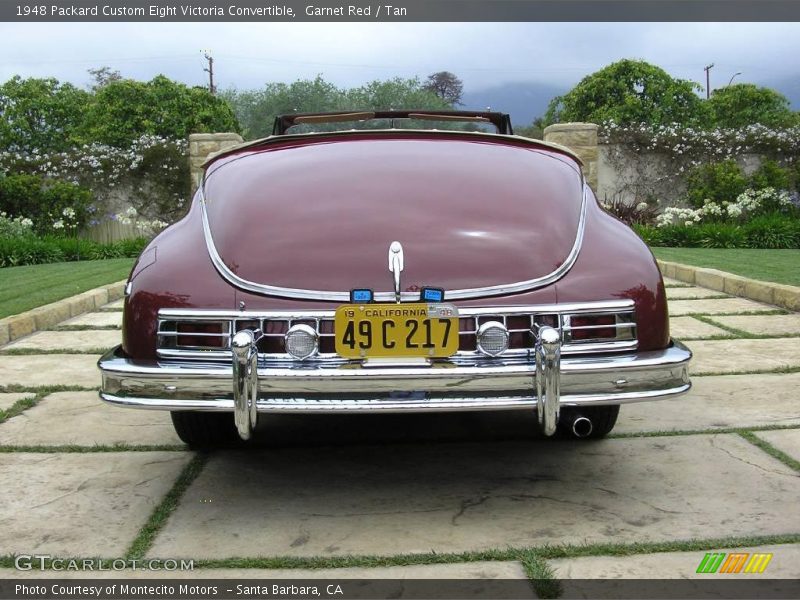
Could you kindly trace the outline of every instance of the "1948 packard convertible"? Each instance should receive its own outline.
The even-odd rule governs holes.
[[[329,413],[504,410],[535,411],[542,433],[601,438],[614,428],[620,404],[673,397],[689,390],[689,350],[669,337],[666,296],[661,276],[649,249],[630,229],[602,209],[582,175],[580,160],[567,148],[513,135],[508,115],[486,112],[391,112],[294,114],[277,118],[274,135],[223,152],[207,160],[203,180],[186,217],[157,236],[140,256],[127,282],[122,345],[101,358],[102,400],[121,407],[170,410],[177,433],[189,445],[210,446],[238,436],[249,440],[258,421],[274,413]]]

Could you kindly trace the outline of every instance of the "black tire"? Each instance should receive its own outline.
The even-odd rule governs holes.
[[[577,437],[572,430],[572,424],[575,418],[582,416],[588,418],[592,423],[592,430],[590,434],[579,439],[599,439],[604,437],[612,431],[616,423],[620,409],[620,405],[609,405],[605,406],[587,407],[579,409],[565,409],[560,412],[558,429],[561,436],[575,439]]]
[[[209,449],[220,446],[228,445],[238,440],[233,415],[229,413],[199,412],[191,411],[172,411],[171,416],[174,428],[181,440],[191,447],[196,448]]]

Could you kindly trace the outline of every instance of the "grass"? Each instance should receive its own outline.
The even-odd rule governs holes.
[[[135,259],[124,258],[107,260],[71,262],[15,267],[0,268],[0,318],[19,313],[75,295],[97,287],[126,279]]]
[[[709,268],[713,268],[753,279],[791,285],[800,286],[800,249],[717,249],[695,248],[667,248],[655,247],[651,249],[658,259]]]
[[[208,458],[208,454],[197,453],[184,468],[170,490],[156,508],[131,545],[126,554],[126,559],[140,559],[145,555],[152,545],[156,536],[164,526],[169,517],[177,507],[180,500],[184,493],[202,470]]]
[[[755,435],[750,431],[743,431],[738,434],[752,444],[778,460],[793,470],[800,472],[800,462],[782,451],[776,448],[771,444],[765,440]]]

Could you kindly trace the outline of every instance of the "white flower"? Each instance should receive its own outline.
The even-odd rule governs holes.
[[[55,220],[52,225],[54,229],[62,229],[64,228],[64,224],[62,220]]]

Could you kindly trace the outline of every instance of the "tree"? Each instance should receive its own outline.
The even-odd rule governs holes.
[[[429,75],[423,89],[432,92],[451,105],[460,105],[463,91],[463,82],[453,73],[446,71],[441,71]]]
[[[106,66],[95,68],[96,69],[91,68],[87,70],[94,82],[90,87],[92,91],[96,91],[101,88],[109,84],[123,79],[119,71],[113,70]]]
[[[61,83],[53,78],[42,79],[32,78],[24,79],[16,76],[0,85],[0,146],[4,149],[30,151],[34,149],[42,152],[62,151],[77,143],[79,126],[83,123],[90,94],[68,83]]]
[[[705,105],[696,92],[702,89],[697,83],[672,77],[663,69],[643,61],[633,60],[620,60],[584,78],[569,93],[552,99],[545,116],[546,123],[581,121],[599,123],[610,119],[620,124],[649,123],[655,125],[678,123],[686,125],[700,125],[707,122]]]
[[[707,102],[710,112],[711,124],[717,127],[739,128],[756,123],[774,127],[786,127],[798,124],[799,120],[797,113],[792,112],[787,98],[774,90],[752,84],[740,83],[715,90]]]
[[[346,102],[342,91],[318,75],[314,80],[298,80],[290,84],[280,83],[267,83],[263,89],[239,91],[234,89],[224,90],[219,94],[232,108],[242,126],[243,135],[247,139],[257,139],[271,134],[275,117],[281,114],[297,112],[320,112],[346,109]]]
[[[126,79],[111,81],[97,89],[88,108],[84,127],[82,133],[85,139],[120,147],[128,145],[142,135],[155,135],[171,138],[185,138],[192,133],[240,131],[239,125],[229,105],[222,99],[215,97],[202,87],[190,87],[160,75],[148,82],[143,82]]]
[[[269,83],[263,89],[239,91],[232,89],[223,91],[219,96],[229,103],[242,126],[244,136],[249,140],[271,135],[275,116],[296,112],[319,112],[343,110],[432,109],[445,109],[451,106],[431,91],[425,90],[419,80],[396,78],[382,81],[376,80],[356,88],[341,89],[318,76],[312,80],[299,80],[290,84],[280,83]]]
[[[400,77],[386,80],[376,80],[359,87],[348,90],[345,94],[349,108],[356,109],[388,110],[397,109],[420,109],[441,110],[451,108],[451,104],[421,84],[418,78],[404,79]]]

